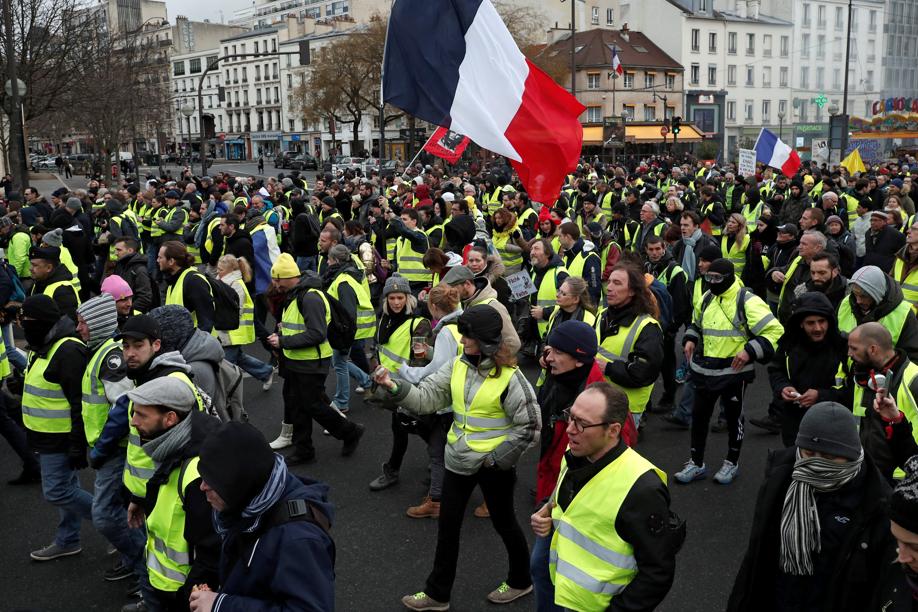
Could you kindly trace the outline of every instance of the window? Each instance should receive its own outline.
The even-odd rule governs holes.
[[[779,70],[779,87],[788,87],[788,77],[789,71],[787,67],[782,66]]]
[[[623,105],[623,112],[630,120],[634,120],[635,116],[635,109],[634,105]]]
[[[623,88],[628,89],[632,89],[634,86],[634,72],[625,72],[623,76]]]
[[[293,86],[292,78],[292,74],[287,73],[289,74],[285,75],[287,76],[287,86],[288,88],[292,88]]]
[[[736,65],[727,65],[727,86],[736,86]]]
[[[278,104],[280,102],[279,97],[279,87],[275,86],[273,89],[274,93],[274,104]]]
[[[818,89],[824,89],[825,82],[825,69],[821,66],[816,68],[816,78],[815,87]]]
[[[587,123],[602,123],[602,106],[591,106],[587,108]]]
[[[811,6],[807,3],[803,3],[803,14],[802,21],[804,27],[809,27],[811,24]]]
[[[237,54],[237,47],[238,46],[234,45],[232,47],[232,54],[235,55]]]
[[[780,43],[780,57],[784,58],[788,57],[789,53],[789,36],[781,36]]]
[[[834,24],[836,30],[842,30],[844,27],[843,7],[835,7],[835,15]]]
[[[763,55],[766,57],[772,57],[772,35],[767,34],[763,36]]]
[[[745,100],[744,120],[747,122],[751,122],[753,119],[753,112],[754,114],[753,105],[753,100]]]
[[[838,67],[833,70],[833,90],[841,90],[841,71]]]
[[[810,35],[807,33],[803,33],[801,40],[801,58],[810,58]]]
[[[644,89],[652,89],[655,85],[655,73],[649,72],[645,73],[644,84]]]
[[[871,10],[869,13],[869,19],[868,28],[869,32],[874,33],[877,29],[877,11]]]
[[[243,43],[241,45],[241,54],[244,55],[246,54],[246,45],[247,44]]]
[[[247,67],[243,66],[242,69],[242,80],[243,84],[248,82],[247,73]]]
[[[707,12],[707,0],[699,0],[699,12]]]
[[[667,90],[674,90],[675,88],[676,74],[665,74],[665,86]]]
[[[867,58],[867,63],[874,63],[876,60],[876,39],[868,39]]]
[[[809,89],[809,67],[802,65],[800,73],[800,87],[804,89]]]
[[[857,39],[853,35],[850,40],[850,58],[852,61],[857,59],[858,55],[857,43]],[[908,56],[908,39],[904,39],[906,47],[902,55]],[[904,37],[903,37],[898,40],[902,41]]]
[[[670,119],[674,116],[675,112],[675,107],[670,106],[666,106],[664,110],[664,118],[669,119]]]
[[[873,70],[866,70],[865,89],[867,91],[873,91],[874,72]]]
[[[736,121],[736,101],[727,101],[727,108],[726,112],[728,121]]]
[[[708,69],[708,78],[707,82],[709,86],[715,86],[717,79],[717,68],[716,64],[709,64]]]
[[[238,70],[237,68],[233,68],[233,82],[234,84],[238,84]]]
[[[858,28],[858,10],[852,7],[851,16],[851,25],[852,31],[856,31]]]
[[[610,8],[608,8],[606,12],[606,21],[607,25],[611,26],[614,25],[614,9]]]
[[[746,35],[747,44],[746,45],[746,55],[755,55],[755,34],[750,33]]]
[[[244,107],[249,105],[249,101],[248,90],[243,90],[243,103]]]
[[[278,78],[278,65],[279,64],[276,63],[272,64],[272,79],[277,80]]]
[[[691,29],[691,50],[694,52],[698,52],[700,49],[700,29]]]
[[[694,85],[698,85],[700,77],[700,67],[698,63],[692,63],[690,69],[690,83]]]
[[[817,5],[817,27],[825,29],[826,25],[826,7],[823,5]]]
[[[651,105],[644,105],[644,121],[656,121],[656,107]]]
[[[764,66],[762,72],[762,87],[771,87],[772,73],[772,66]]]
[[[254,44],[254,53],[256,56],[259,55],[259,43],[258,41],[254,41],[253,46]]]
[[[201,58],[192,58],[189,62],[189,74],[199,74],[201,71]]]
[[[271,42],[272,52],[277,52],[277,41],[276,39],[272,39]],[[345,5],[346,7],[346,3],[344,3]],[[342,11],[345,12],[347,11]]]
[[[223,55],[228,55],[229,53],[228,46],[224,46],[223,49]]]
[[[728,32],[728,54],[737,54],[737,36],[736,32]]]
[[[260,67],[259,65],[255,65],[254,70],[255,68],[255,81],[258,82],[261,80],[261,72]]]
[[[206,60],[208,69],[212,69],[217,68],[218,64],[218,56],[215,55],[211,56],[207,56]]]
[[[288,122],[289,131],[291,132],[295,131],[295,120],[293,119],[289,119]]]
[[[592,25],[599,25],[600,19],[599,7],[593,6],[591,12],[591,19]]]
[[[710,32],[708,38],[708,49],[710,53],[715,53],[717,50],[717,34],[714,32]]]
[[[825,59],[826,37],[821,34],[817,36],[816,57],[818,59]]]
[[[746,68],[746,78],[745,82],[746,86],[754,86],[754,67],[749,64]]]
[[[600,88],[600,73],[587,73],[587,89],[596,90]]]
[[[768,124],[771,122],[770,117],[770,110],[771,106],[770,104],[770,100],[762,100],[762,124]]]
[[[256,105],[261,105],[262,103],[262,91],[259,87],[256,90]]]
[[[181,76],[185,74],[185,65],[184,61],[174,61],[173,64],[173,76]]]
[[[786,100],[780,100],[778,106],[778,111],[779,115],[786,116],[786,112],[787,106]]]

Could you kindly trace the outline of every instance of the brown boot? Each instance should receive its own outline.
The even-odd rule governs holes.
[[[438,518],[440,513],[440,501],[433,501],[430,496],[424,498],[421,504],[417,506],[409,507],[406,512],[407,516],[414,518]]]
[[[486,502],[482,502],[482,504],[475,508],[474,512],[474,516],[480,518],[489,518],[490,514],[486,504]]]

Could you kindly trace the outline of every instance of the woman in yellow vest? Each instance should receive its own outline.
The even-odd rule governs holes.
[[[740,213],[733,213],[727,217],[724,230],[720,240],[721,253],[723,258],[727,259],[733,263],[736,277],[741,278],[746,264],[751,239],[747,231],[746,219]]]
[[[505,269],[504,276],[508,276],[520,271],[523,264],[523,251],[526,244],[518,227],[516,214],[504,207],[500,207],[493,215],[492,240],[495,249],[500,257]]]
[[[592,327],[595,323],[596,317],[596,308],[590,298],[586,281],[579,277],[569,277],[562,284],[557,293],[557,307],[553,309],[548,319],[546,331],[546,337],[554,327],[564,321],[571,320],[583,321]]]
[[[417,299],[413,296],[407,279],[396,274],[386,281],[383,291],[382,315],[379,320],[376,336],[377,362],[387,370],[394,372],[404,365],[424,365],[426,361],[426,351],[415,350],[416,338],[427,338],[431,332],[430,322],[418,313]],[[398,482],[400,466],[407,450],[409,429],[415,426],[414,419],[403,412],[397,410],[392,413],[391,424],[393,443],[389,458],[382,466],[383,473],[369,484],[371,491],[379,491],[392,486]]]
[[[475,486],[481,487],[495,527],[502,539],[509,558],[509,571],[506,580],[487,596],[492,603],[508,603],[532,592],[527,543],[517,520],[514,508],[515,468],[523,452],[535,442],[540,426],[540,412],[533,389],[516,365],[516,358],[501,342],[502,319],[493,307],[481,303],[465,311],[459,318],[458,326],[464,353],[416,385],[391,377],[388,371],[382,371],[374,377],[378,385],[377,397],[398,405],[415,414],[431,414],[453,406],[453,421],[447,436],[443,493],[440,509],[438,540],[433,568],[422,591],[404,596],[401,602],[410,610],[447,609],[456,572],[462,519]]]
[[[238,258],[233,255],[224,255],[217,262],[218,279],[231,287],[238,294],[240,307],[239,326],[236,330],[222,331],[214,331],[224,349],[224,359],[235,364],[261,382],[264,392],[272,387],[274,370],[271,365],[248,354],[243,350],[245,346],[255,342],[254,312],[254,304],[246,284],[252,281],[252,269],[246,258]]]
[[[467,266],[475,276],[487,278],[492,288],[496,291],[498,301],[510,310],[511,307],[511,294],[509,286],[504,278],[506,269],[498,254],[489,254],[487,248],[480,246],[472,246],[467,253]]]

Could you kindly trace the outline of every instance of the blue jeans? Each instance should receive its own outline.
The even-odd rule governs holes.
[[[683,392],[678,404],[673,413],[673,416],[687,423],[691,423],[693,407],[695,398],[695,391],[694,384],[690,377],[683,386]]]
[[[144,553],[145,537],[142,530],[128,527],[126,509],[122,493],[122,482],[126,456],[120,454],[107,461],[96,473],[92,506],[92,524],[122,555],[124,564],[134,570],[138,577],[142,579],[147,575]]]
[[[272,374],[273,370],[272,366],[244,352],[242,346],[224,346],[224,358],[228,361],[237,365],[243,370],[262,382],[266,382]]]
[[[59,547],[72,547],[80,544],[81,520],[92,520],[92,496],[80,487],[78,479],[78,472],[70,467],[66,453],[39,453],[39,460],[41,470],[43,495],[47,501],[58,508],[60,516],[55,542]]]
[[[317,265],[317,256],[296,256],[296,263],[300,271],[303,272],[307,271],[307,270],[315,272]]]
[[[549,569],[549,556],[552,536],[551,532],[548,536],[535,538],[530,558],[530,572],[535,593],[536,605],[537,612],[560,612],[564,609],[554,604],[554,596],[555,592],[554,585],[551,580]]]
[[[364,350],[366,339],[356,339],[353,343],[350,352],[350,358],[347,362],[347,366],[350,376],[356,380],[358,385],[365,388],[369,388],[372,383],[372,381],[368,373],[369,367]]]
[[[333,400],[336,405],[343,410],[349,407],[350,394],[349,355],[334,348],[332,355],[332,364],[335,372],[336,380],[336,388]]]
[[[15,345],[12,327],[12,324],[8,324],[2,327],[2,333],[3,341],[5,345],[6,355],[10,363],[13,368],[22,371],[26,370],[27,364],[26,357]]]

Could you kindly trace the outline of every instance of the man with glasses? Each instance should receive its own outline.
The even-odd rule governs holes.
[[[550,555],[533,561],[532,570],[540,610],[560,610],[653,609],[663,600],[672,585],[677,547],[671,542],[669,496],[664,473],[624,443],[621,437],[623,426],[629,418],[629,400],[621,390],[606,382],[598,382],[588,386],[562,415],[567,422],[569,449],[564,455],[558,484],[550,500],[531,516],[532,530],[543,541],[550,538]],[[549,574],[551,583],[536,577]]]
[[[730,484],[736,478],[744,428],[743,398],[746,387],[755,379],[754,361],[766,363],[771,359],[784,330],[763,300],[741,285],[735,274],[732,261],[719,259],[711,263],[704,277],[709,287],[683,339],[684,352],[695,382],[695,395],[691,431],[691,458],[675,476],[678,482],[685,484],[705,478],[707,474],[704,457],[708,423],[718,398],[722,401],[728,428],[728,448],[725,460],[713,479],[720,484]]]

